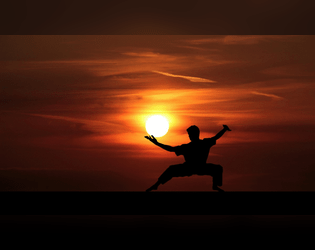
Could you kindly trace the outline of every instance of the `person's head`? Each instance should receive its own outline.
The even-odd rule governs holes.
[[[190,126],[187,130],[190,140],[193,141],[199,140],[200,131],[198,127],[194,125],[192,126]]]

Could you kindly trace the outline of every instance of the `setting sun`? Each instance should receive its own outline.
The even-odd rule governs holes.
[[[146,130],[149,135],[152,135],[156,137],[161,137],[165,135],[168,131],[169,127],[169,123],[168,121],[164,116],[160,115],[153,115],[148,118],[146,122]]]

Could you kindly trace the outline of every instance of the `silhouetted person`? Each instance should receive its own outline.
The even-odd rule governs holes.
[[[223,134],[227,131],[231,131],[227,125],[223,125],[224,128],[217,134],[214,137],[202,139],[199,138],[200,132],[199,128],[194,125],[187,129],[188,134],[191,141],[190,143],[179,146],[174,147],[160,143],[155,139],[153,135],[144,137],[149,140],[156,145],[167,151],[174,152],[178,156],[183,155],[185,159],[185,163],[182,164],[172,165],[159,177],[157,182],[146,191],[156,190],[160,184],[164,184],[172,178],[177,177],[190,176],[194,174],[201,175],[209,175],[213,177],[213,190],[224,191],[217,186],[222,186],[222,177],[223,169],[221,165],[206,163],[210,149]]]

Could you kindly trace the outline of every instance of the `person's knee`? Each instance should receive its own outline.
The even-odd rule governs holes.
[[[223,167],[221,165],[217,165],[216,167],[218,172],[222,172],[221,173],[223,172]]]

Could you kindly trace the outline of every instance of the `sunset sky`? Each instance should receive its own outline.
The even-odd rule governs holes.
[[[227,191],[315,191],[315,161],[314,157],[315,141],[315,90],[314,79],[315,37],[311,35],[232,35],[228,36],[206,35],[116,35],[44,35],[1,35],[0,40],[0,103],[0,123],[1,145],[0,170],[0,191],[16,190],[31,191],[143,191],[153,184],[169,165],[183,163],[185,158],[163,150],[146,140],[145,120],[151,115],[162,114],[171,122],[167,135],[156,139],[162,143],[175,146],[190,142],[186,130],[190,125],[197,125],[201,131],[201,138],[212,137],[222,129],[222,124],[226,124],[233,130],[225,134],[210,151],[208,162],[222,165],[224,170],[222,188]],[[194,176],[174,179],[159,187],[159,191],[211,191],[212,178],[208,176]]]

